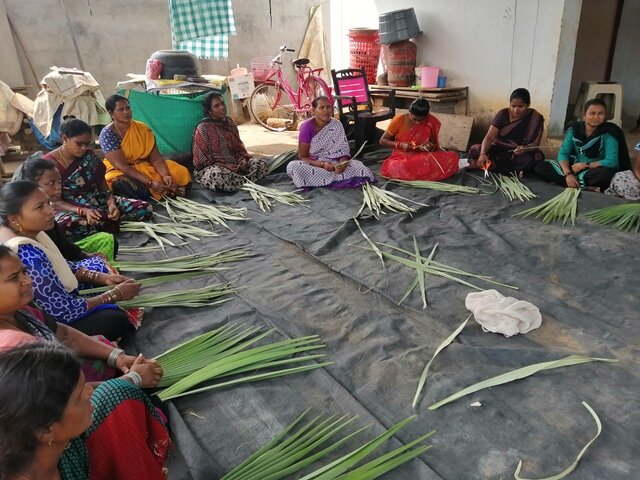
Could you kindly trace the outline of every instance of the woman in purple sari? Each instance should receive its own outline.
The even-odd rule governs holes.
[[[375,178],[372,172],[362,162],[350,158],[350,150],[342,124],[332,117],[333,108],[328,98],[324,96],[319,96],[312,103],[314,117],[305,121],[300,128],[298,153],[300,160],[290,161],[287,166],[287,173],[292,179],[296,186],[300,188],[326,187],[333,188],[357,188],[366,183],[375,183]]]
[[[470,168],[488,168],[492,171],[503,174],[514,172],[518,174],[533,172],[536,164],[545,159],[544,154],[537,148],[541,140],[544,127],[544,119],[542,115],[530,107],[530,93],[525,88],[518,88],[510,95],[510,106],[501,110],[494,116],[488,131],[481,144],[472,145],[468,153]]]
[[[56,222],[71,240],[79,240],[100,231],[109,232],[118,232],[119,221],[144,221],[150,219],[152,212],[150,204],[141,200],[124,198],[111,194],[105,183],[105,165],[89,147],[91,145],[92,133],[90,127],[81,120],[72,118],[64,121],[60,128],[60,133],[64,143],[61,147],[47,154],[44,158],[55,163],[59,176],[50,180],[55,183],[57,179],[61,185],[60,195],[50,198],[54,203]]]

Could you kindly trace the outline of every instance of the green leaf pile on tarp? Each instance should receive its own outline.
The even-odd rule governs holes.
[[[493,174],[492,177],[496,185],[502,194],[511,201],[516,200],[523,201],[527,201],[537,197],[527,186],[522,183],[517,175],[513,173],[509,175]]]
[[[506,284],[493,280],[491,276],[473,274],[454,267],[448,266],[440,262],[433,260],[438,244],[433,247],[428,257],[423,257],[420,252],[417,242],[414,236],[414,251],[410,251],[391,245],[383,243],[377,243],[377,246],[383,247],[406,255],[406,257],[394,254],[389,251],[378,248],[376,254],[380,253],[383,257],[406,266],[413,268],[416,272],[416,278],[409,286],[405,293],[398,303],[401,304],[418,285],[420,285],[423,304],[423,308],[426,308],[427,302],[426,295],[424,287],[425,283],[424,275],[427,274],[443,277],[454,281],[477,290],[483,290],[482,288],[459,277],[469,277],[497,285],[512,289],[518,289],[518,287]],[[373,247],[362,246],[361,248],[376,251]]]
[[[159,203],[164,206],[170,219],[177,223],[186,223],[207,222],[211,224],[218,224],[229,230],[231,230],[226,221],[240,221],[247,220],[246,214],[247,208],[236,208],[224,205],[217,205],[209,203],[201,203],[193,201],[183,197],[179,197],[173,198],[165,197]],[[164,216],[156,214],[161,217]]]
[[[226,475],[221,480],[276,480],[292,475],[322,459],[348,441],[363,433],[368,427],[363,428],[343,436],[340,434],[356,419],[346,416],[340,417],[332,416],[325,418],[318,416],[303,426],[299,426],[307,412],[305,412],[273,439]],[[360,466],[356,466],[416,417],[410,417],[395,425],[379,436],[332,462],[311,472],[299,480],[365,480],[374,479],[420,455],[431,447],[422,444],[433,432],[428,433],[405,445],[378,457]]]
[[[609,226],[622,231],[632,231],[636,233],[640,233],[640,203],[630,203],[607,207],[600,209],[591,211],[583,214],[588,218],[601,225]]]
[[[277,202],[292,206],[292,205],[303,204],[308,201],[303,196],[296,192],[286,192],[281,190],[265,187],[257,184],[245,178],[245,183],[242,185],[241,190],[247,191],[263,212],[270,211],[272,206]]]
[[[388,213],[385,210],[398,213],[412,213],[417,211],[417,209],[406,205],[403,201],[411,202],[421,206],[427,207],[428,205],[408,199],[397,194],[380,188],[368,183],[362,186],[363,198],[363,203],[355,218],[360,217],[365,210],[365,208],[369,210],[372,216],[378,219],[379,215]]]
[[[487,193],[479,188],[446,183],[444,182],[433,181],[415,180],[411,181],[407,180],[389,179],[391,182],[413,188],[427,189],[436,191],[440,191],[448,193],[467,194],[476,194]]]
[[[206,271],[189,271],[158,276],[141,279],[137,279],[136,281],[141,284],[143,288],[158,286],[167,283],[188,279],[196,278],[201,276],[210,275],[210,272]],[[80,295],[96,295],[112,289],[115,287],[111,286],[103,286],[80,290]]]
[[[145,233],[159,244],[163,250],[166,245],[176,246],[176,243],[160,235],[173,235],[177,237],[181,240],[189,239],[198,240],[202,237],[215,237],[219,236],[218,234],[189,224],[169,223],[130,222],[126,221],[120,223],[120,232],[132,232]]]
[[[582,404],[592,416],[596,423],[597,430],[595,435],[582,449],[573,463],[563,471],[558,474],[548,477],[535,480],[561,480],[574,471],[590,446],[599,436],[602,430],[601,422],[597,414],[590,406],[590,405],[583,401]],[[522,461],[520,461],[514,474],[514,478],[517,480],[533,480],[520,476],[520,472],[522,467]]]
[[[143,260],[139,261],[119,260],[114,263],[114,266],[122,272],[163,273],[185,272],[196,271],[207,271],[211,272],[224,270],[228,267],[221,267],[222,264],[237,262],[250,256],[249,252],[241,248],[232,248],[215,252],[190,254],[177,257],[169,258],[158,260]]]
[[[296,356],[296,354],[325,348],[316,335],[284,340],[252,348],[247,348],[271,334],[274,330],[261,333],[259,328],[250,328],[226,326],[202,335],[169,350],[157,358],[165,373],[161,385],[166,387],[157,394],[160,399],[165,400],[233,385],[283,376],[319,368],[331,364],[331,362],[315,363],[315,360],[326,355],[319,354]],[[196,388],[200,384],[222,379],[234,375],[236,378]],[[301,363],[305,365],[294,367],[288,366]]]
[[[540,205],[515,214],[514,216],[520,216],[525,217],[533,215],[537,218],[541,218],[544,223],[550,223],[556,221],[562,221],[564,226],[570,219],[572,226],[575,225],[575,221],[577,213],[577,205],[580,192],[580,188],[566,188],[563,192]]]
[[[160,293],[143,293],[129,300],[118,301],[118,305],[124,308],[130,308],[151,307],[155,308],[170,307],[184,307],[191,308],[217,305],[230,300],[229,295],[236,293],[236,290],[228,284],[213,284],[197,288],[193,288],[185,290],[179,290]]]
[[[450,396],[429,406],[429,410],[434,410],[442,406],[468,395],[484,389],[489,388],[525,378],[541,371],[586,363],[593,362],[606,362],[613,363],[619,361],[616,359],[612,359],[591,357],[580,355],[571,355],[561,359],[529,365],[488,379],[477,383],[465,388]]]

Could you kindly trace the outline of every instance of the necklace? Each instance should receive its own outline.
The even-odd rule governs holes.
[[[67,168],[70,164],[71,163],[66,157],[63,152],[63,146],[61,146],[58,150],[59,153],[62,160],[63,160],[65,168]]]
[[[124,136],[120,130],[115,122],[113,122],[113,126],[114,126],[116,130],[119,135],[121,140],[125,137]]]

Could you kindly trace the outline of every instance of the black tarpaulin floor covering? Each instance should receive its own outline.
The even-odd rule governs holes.
[[[417,459],[385,475],[384,479],[511,479],[519,460],[524,460],[523,477],[540,478],[559,473],[570,465],[597,428],[581,401],[589,403],[602,419],[603,431],[570,478],[609,480],[639,477],[640,426],[639,314],[640,246],[637,234],[617,232],[579,217],[576,226],[546,225],[535,219],[512,218],[513,214],[560,193],[561,189],[530,178],[524,181],[542,198],[528,203],[509,202],[499,194],[463,196],[389,185],[389,189],[428,205],[413,215],[389,214],[359,222],[371,239],[411,249],[415,235],[425,257],[435,243],[439,244],[435,260],[521,287],[518,292],[499,287],[501,293],[534,303],[544,315],[540,329],[510,338],[484,332],[473,320],[434,361],[426,389],[416,410],[410,408],[419,377],[438,345],[470,314],[463,305],[470,288],[439,277],[426,277],[428,308],[424,310],[417,289],[400,307],[396,304],[415,275],[413,270],[388,261],[383,272],[379,259],[370,251],[357,247],[366,245],[352,219],[362,203],[361,190],[335,191],[320,188],[306,193],[309,207],[276,205],[270,214],[262,213],[246,192],[223,195],[195,188],[188,196],[198,201],[248,207],[250,220],[231,223],[232,233],[218,227],[219,238],[206,238],[169,251],[170,255],[218,250],[232,246],[246,246],[256,255],[218,276],[181,282],[176,288],[186,288],[208,282],[230,281],[241,290],[233,300],[212,308],[150,310],[131,347],[153,356],[180,342],[230,321],[276,329],[271,340],[318,334],[326,344],[327,359],[336,363],[316,371],[189,396],[170,402],[171,426],[176,449],[169,478],[213,479],[222,477],[304,411],[360,415],[358,426],[373,425],[361,438],[361,444],[413,413],[417,418],[388,444],[396,447],[432,430],[438,431],[429,441],[434,447]],[[529,364],[557,359],[572,354],[620,359],[619,363],[590,363],[543,372],[523,380],[482,391],[430,412],[426,407],[472,383]],[[602,194],[583,192],[578,203],[581,212],[621,202]],[[265,179],[264,184],[286,190],[294,189],[286,175],[280,172]],[[121,235],[121,244],[140,245],[147,239],[142,235]],[[453,182],[475,184],[475,179],[461,173]],[[482,288],[494,288],[477,280]]]

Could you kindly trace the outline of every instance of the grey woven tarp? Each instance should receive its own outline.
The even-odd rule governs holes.
[[[586,400],[602,419],[603,431],[570,479],[636,479],[640,470],[639,400],[640,385],[638,320],[640,307],[638,292],[640,244],[637,234],[624,233],[596,225],[581,217],[574,228],[511,216],[560,192],[560,188],[529,179],[525,181],[541,198],[528,203],[509,202],[499,195],[455,195],[388,185],[391,190],[429,205],[412,216],[396,214],[361,220],[362,227],[373,240],[412,249],[414,234],[425,256],[436,242],[440,244],[435,260],[521,287],[519,292],[498,287],[503,294],[532,302],[544,314],[540,329],[510,338],[484,332],[472,320],[453,343],[436,358],[423,396],[415,412],[410,406],[421,372],[438,345],[469,315],[463,303],[470,288],[439,277],[427,277],[428,308],[423,310],[417,290],[400,307],[396,304],[415,275],[413,270],[387,261],[385,271],[374,253],[357,247],[366,245],[352,219],[363,199],[360,190],[338,191],[319,189],[306,193],[309,207],[276,205],[270,214],[261,213],[246,192],[226,196],[194,188],[191,199],[248,207],[250,220],[232,223],[233,233],[218,229],[222,236],[193,242],[168,254],[215,250],[231,246],[246,246],[256,255],[216,277],[180,283],[179,288],[224,280],[241,288],[236,298],[218,307],[184,310],[177,308],[151,310],[135,340],[135,348],[152,356],[197,334],[230,321],[277,329],[271,340],[314,334],[322,336],[331,366],[312,372],[179,398],[170,404],[173,439],[185,465],[174,463],[170,478],[216,479],[250,455],[308,407],[314,412],[359,414],[359,425],[373,424],[360,443],[414,413],[418,417],[390,443],[395,447],[435,428],[431,451],[387,475],[384,479],[511,479],[520,458],[524,461],[523,477],[538,478],[558,473],[568,466],[597,429],[581,402]],[[432,412],[426,407],[470,384],[528,364],[558,359],[573,354],[620,359],[620,363],[593,363],[557,369],[466,397]],[[620,202],[601,194],[583,192],[579,201],[579,212]],[[284,173],[267,177],[264,184],[286,190],[294,188]],[[121,235],[122,244],[138,245],[145,241],[143,235]],[[456,182],[474,184],[472,177],[459,175]],[[484,289],[494,287],[476,280]]]

